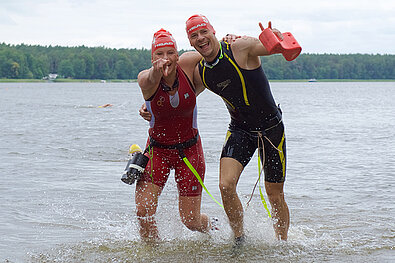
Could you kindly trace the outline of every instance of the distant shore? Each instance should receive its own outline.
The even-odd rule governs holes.
[[[31,79],[0,79],[0,83],[51,83],[74,83],[72,82],[79,83],[129,83],[138,81],[134,79],[126,80],[122,80],[116,79],[108,80],[88,79],[59,79],[51,80]]]
[[[138,81],[135,79],[124,80],[118,79],[104,80],[92,79],[94,80],[88,79],[58,79],[52,80],[30,79],[0,79],[0,83],[44,83],[48,82],[53,83],[66,83],[70,82],[83,83],[131,83]],[[395,82],[395,79],[319,79],[313,82]],[[268,80],[271,82],[309,82],[309,79],[286,79],[284,80]]]
[[[64,79],[60,78],[60,79],[51,80],[33,79],[0,79],[0,83],[14,83],[12,82],[19,83],[47,83],[45,82],[54,83],[59,83],[72,82],[83,83],[81,82],[88,83],[126,83],[135,82],[138,80],[132,79],[127,80],[115,79],[108,80],[90,79]]]
[[[318,82],[395,82],[395,79],[318,79],[314,81],[310,81],[307,79],[295,79],[277,80],[270,80],[269,78],[269,82],[313,82],[311,83]]]

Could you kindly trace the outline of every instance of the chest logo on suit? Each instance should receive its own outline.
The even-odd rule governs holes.
[[[231,80],[229,79],[226,80],[217,84],[217,87],[221,89],[222,92],[225,88],[227,88],[231,82]]]

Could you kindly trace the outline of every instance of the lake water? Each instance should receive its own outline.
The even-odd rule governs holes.
[[[286,127],[288,160],[285,192],[291,215],[291,222],[288,242],[276,242],[270,220],[262,205],[257,190],[245,212],[245,226],[247,233],[247,242],[242,254],[235,258],[231,256],[232,236],[224,211],[203,192],[202,211],[218,218],[220,230],[208,235],[189,231],[182,225],[178,214],[176,185],[172,174],[159,201],[157,217],[162,242],[152,247],[139,240],[135,216],[134,187],[121,183],[120,178],[126,164],[129,145],[133,143],[145,145],[148,124],[137,115],[143,99],[136,83],[0,83],[0,161],[0,262],[236,262],[360,262],[393,262],[395,258],[395,106],[395,82],[307,83],[272,83],[272,90],[277,102],[281,104]],[[220,200],[218,181],[219,158],[229,119],[228,114],[222,101],[208,90],[198,98],[198,122],[207,164],[205,184],[216,199]],[[257,160],[256,155],[241,176],[238,191],[245,208],[258,175]],[[106,102],[115,105],[108,108],[97,108]]]

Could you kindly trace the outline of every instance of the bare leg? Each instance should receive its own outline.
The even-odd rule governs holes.
[[[201,206],[201,196],[195,196],[191,197],[185,196],[179,196],[179,211],[181,219],[184,225],[189,229],[193,231],[197,231],[201,232],[206,233],[210,230],[210,226],[208,216],[205,214],[201,214],[200,210]]]
[[[221,158],[220,163],[220,180],[219,185],[221,193],[223,203],[225,211],[228,217],[230,225],[233,231],[235,238],[241,237],[244,233],[243,222],[243,208],[240,200],[237,194],[236,189],[239,178],[242,171],[243,167],[239,162],[232,158],[226,158]]]
[[[136,185],[136,190],[135,199],[137,212],[137,216],[139,224],[139,230],[141,238],[146,241],[155,241],[159,239],[159,235],[154,216],[156,212],[158,204],[158,198],[162,190],[160,187],[150,182],[140,181]]]
[[[284,183],[275,183],[265,182],[265,186],[269,201],[272,207],[272,214],[274,221],[274,227],[275,233],[277,238],[283,240],[287,240],[287,236],[289,227],[290,218],[289,214],[289,210],[285,200],[284,195],[283,189]]]

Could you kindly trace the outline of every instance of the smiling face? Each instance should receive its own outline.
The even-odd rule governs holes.
[[[202,28],[200,29],[195,31],[189,34],[188,37],[191,46],[195,48],[205,59],[205,60],[210,61],[214,60],[219,50],[219,44],[213,32],[210,30],[206,28]]]
[[[172,47],[161,47],[163,48],[158,48],[153,52],[152,57],[152,62],[157,60],[161,58],[161,59],[165,59],[168,60],[167,67],[168,73],[175,71],[176,65],[179,58],[178,53],[176,49]]]
[[[186,31],[190,44],[203,56],[206,61],[210,61],[214,60],[216,56],[219,51],[219,43],[215,36],[215,31],[213,27],[207,18],[203,15],[192,15],[186,22]]]

